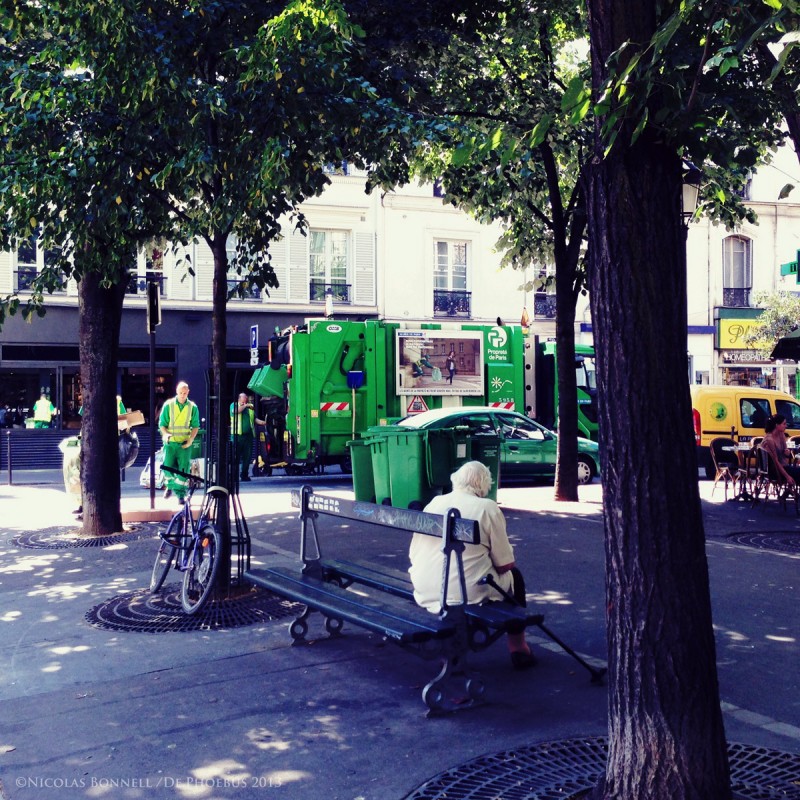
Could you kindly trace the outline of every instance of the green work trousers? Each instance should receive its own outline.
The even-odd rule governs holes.
[[[177,469],[189,475],[191,468],[191,447],[184,448],[183,444],[171,440],[164,445],[163,466]],[[188,485],[188,479],[164,471],[165,487],[172,490],[177,497],[182,498],[186,496]]]

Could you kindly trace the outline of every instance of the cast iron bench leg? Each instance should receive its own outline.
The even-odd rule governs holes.
[[[422,699],[428,707],[428,716],[434,716],[475,706],[484,698],[486,686],[483,679],[478,672],[469,668],[467,660],[467,653],[464,647],[453,641],[438,675],[423,688]]]

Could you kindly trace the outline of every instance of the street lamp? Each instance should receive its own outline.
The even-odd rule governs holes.
[[[688,226],[689,222],[694,216],[699,204],[699,191],[703,176],[701,170],[691,162],[684,159],[683,164],[682,189],[682,216],[684,224]]]

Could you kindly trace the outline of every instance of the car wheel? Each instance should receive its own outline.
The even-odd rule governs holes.
[[[579,453],[578,458],[578,481],[579,485],[583,485],[591,483],[595,475],[595,465],[592,459],[588,456]]]

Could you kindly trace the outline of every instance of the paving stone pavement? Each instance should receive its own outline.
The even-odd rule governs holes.
[[[161,633],[109,630],[90,622],[91,611],[118,597],[139,597],[147,585],[157,543],[156,528],[102,547],[33,548],[20,546],[21,536],[74,531],[74,499],[65,495],[57,472],[15,473],[13,486],[0,484],[0,702],[0,797],[12,800],[91,798],[240,798],[400,800],[437,774],[481,756],[544,742],[606,735],[606,689],[591,684],[581,667],[542,635],[530,634],[540,662],[530,673],[512,672],[502,642],[473,659],[488,684],[487,699],[481,706],[441,718],[426,719],[419,693],[437,667],[352,626],[339,639],[328,639],[318,622],[310,645],[291,647],[286,617],[227,628]],[[755,509],[711,495],[711,482],[701,481],[723,708],[729,741],[800,753],[799,621],[800,522],[774,505]],[[599,664],[605,659],[602,488],[597,484],[581,489],[581,503],[557,504],[548,485],[501,487],[499,494],[519,563],[528,581],[529,602],[545,612],[547,624],[581,654]],[[241,499],[253,539],[253,562],[296,558],[300,533],[288,492],[302,481],[257,479],[243,488]],[[405,544],[353,529],[329,537],[338,554],[358,553],[403,566]],[[128,480],[123,486],[122,509],[148,508],[149,493]],[[322,476],[319,491],[353,497],[346,478]]]

